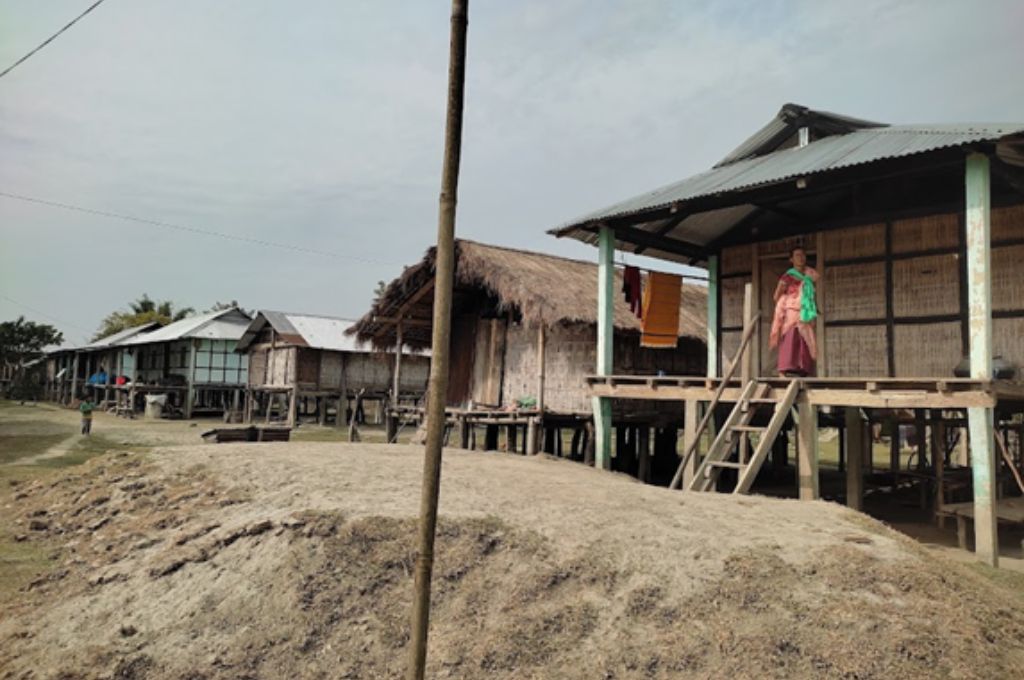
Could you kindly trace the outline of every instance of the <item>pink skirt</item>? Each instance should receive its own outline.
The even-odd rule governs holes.
[[[815,361],[806,341],[801,334],[797,326],[793,326],[781,339],[778,349],[778,372],[802,376],[812,376],[815,372]]]

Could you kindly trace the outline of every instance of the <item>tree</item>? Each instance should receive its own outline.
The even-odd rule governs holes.
[[[99,329],[92,339],[96,340],[132,327],[148,323],[155,322],[165,325],[182,319],[194,313],[194,309],[190,307],[175,309],[173,303],[169,301],[157,302],[149,298],[148,294],[143,294],[140,298],[129,303],[129,311],[115,311],[106,316],[101,323]]]
[[[387,285],[385,281],[379,280],[377,283],[374,293],[374,298],[373,302],[376,304],[381,301],[387,289]]]
[[[52,345],[60,345],[63,341],[63,334],[53,326],[46,324],[39,324],[25,320],[24,316],[20,316],[17,320],[0,323],[0,361],[12,365],[19,366],[43,355],[43,348]]]
[[[213,306],[205,312],[214,312],[227,310],[237,308],[244,313],[251,317],[254,315],[240,305],[237,300],[233,299],[229,302],[216,301]]]
[[[63,334],[51,325],[26,321],[22,315],[17,320],[0,323],[0,363],[13,366],[15,370],[9,396],[20,399],[38,398],[40,390],[38,372],[33,373],[26,368],[25,364],[43,356],[45,347],[63,343]]]

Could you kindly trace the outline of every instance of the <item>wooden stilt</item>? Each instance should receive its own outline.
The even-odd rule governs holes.
[[[470,439],[470,426],[468,421],[464,416],[459,416],[457,421],[459,426],[459,446],[463,449],[470,449],[472,445]]]
[[[859,511],[863,510],[864,479],[863,474],[864,448],[864,428],[858,408],[845,408],[846,469],[846,497],[848,507]]]
[[[684,429],[682,445],[682,451],[686,452],[692,447],[697,436],[699,417],[700,402],[691,399],[686,401],[684,407]],[[700,463],[700,449],[696,448],[692,457],[687,461],[683,471],[682,489],[689,489]]]
[[[638,469],[638,479],[645,483],[649,483],[651,474],[650,427],[644,426],[639,429],[637,443]]]
[[[965,171],[968,303],[969,335],[971,378],[989,381],[992,377],[992,349],[993,343],[991,253],[991,186],[989,157],[981,153],[971,153],[967,158]],[[974,520],[976,553],[979,558],[993,567],[998,566],[998,536],[994,494],[996,478],[996,462],[993,429],[995,412],[990,408],[968,408],[968,417],[974,501]]]
[[[818,433],[817,408],[808,404],[805,400],[798,405],[798,435],[799,499],[804,500],[815,500],[819,498],[818,460]]]
[[[946,428],[941,411],[932,411],[931,416],[932,423],[931,430],[932,466],[934,481],[933,512],[937,526],[942,530],[945,526],[945,515],[941,513],[944,503],[944,478],[946,443]]]
[[[517,425],[510,425],[506,427],[506,451],[509,453],[517,453]]]
[[[894,490],[898,487],[899,482],[900,466],[901,439],[900,430],[900,423],[898,417],[894,416],[890,420],[891,431],[890,442],[890,473],[892,486]]]
[[[585,433],[584,437],[585,441],[584,448],[584,464],[590,466],[595,466],[596,450],[595,431],[594,422],[588,421],[585,426]]]

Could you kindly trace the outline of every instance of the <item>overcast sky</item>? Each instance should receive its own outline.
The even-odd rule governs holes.
[[[435,238],[447,69],[448,1],[306,0],[110,0],[0,81],[0,191],[310,249],[323,255],[267,247],[39,205],[0,196],[0,320],[24,315],[56,324],[74,345],[93,332],[104,315],[143,293],[202,310],[218,300],[236,299],[248,307],[357,317],[367,310],[375,284],[419,259]],[[548,236],[545,231],[581,214],[705,169],[767,121],[786,101],[890,123],[1024,121],[1023,3],[1018,0],[859,0],[855,2],[685,2],[681,0],[473,0],[470,15],[465,134],[457,230],[460,237],[590,259],[597,257],[593,247]],[[5,0],[0,7],[0,68],[6,67],[84,9],[91,0]]]

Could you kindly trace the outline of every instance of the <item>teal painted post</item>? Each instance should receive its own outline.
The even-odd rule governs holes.
[[[719,287],[718,280],[719,260],[718,256],[709,256],[708,261],[707,336],[707,377],[713,378],[718,376],[718,309]]]
[[[596,370],[597,375],[611,375],[613,371],[614,303],[614,233],[609,227],[601,227],[599,235],[597,355]],[[593,397],[593,405],[595,429],[595,467],[602,469],[610,469],[611,449],[612,408],[610,398]]]
[[[990,380],[992,376],[992,325],[990,191],[990,174],[989,159],[983,154],[971,153],[966,160],[966,221],[969,337],[971,377],[977,380]],[[994,412],[993,408],[968,408],[968,422],[974,501],[975,551],[979,558],[993,567],[998,566],[998,541],[994,497],[996,460],[993,430]]]

